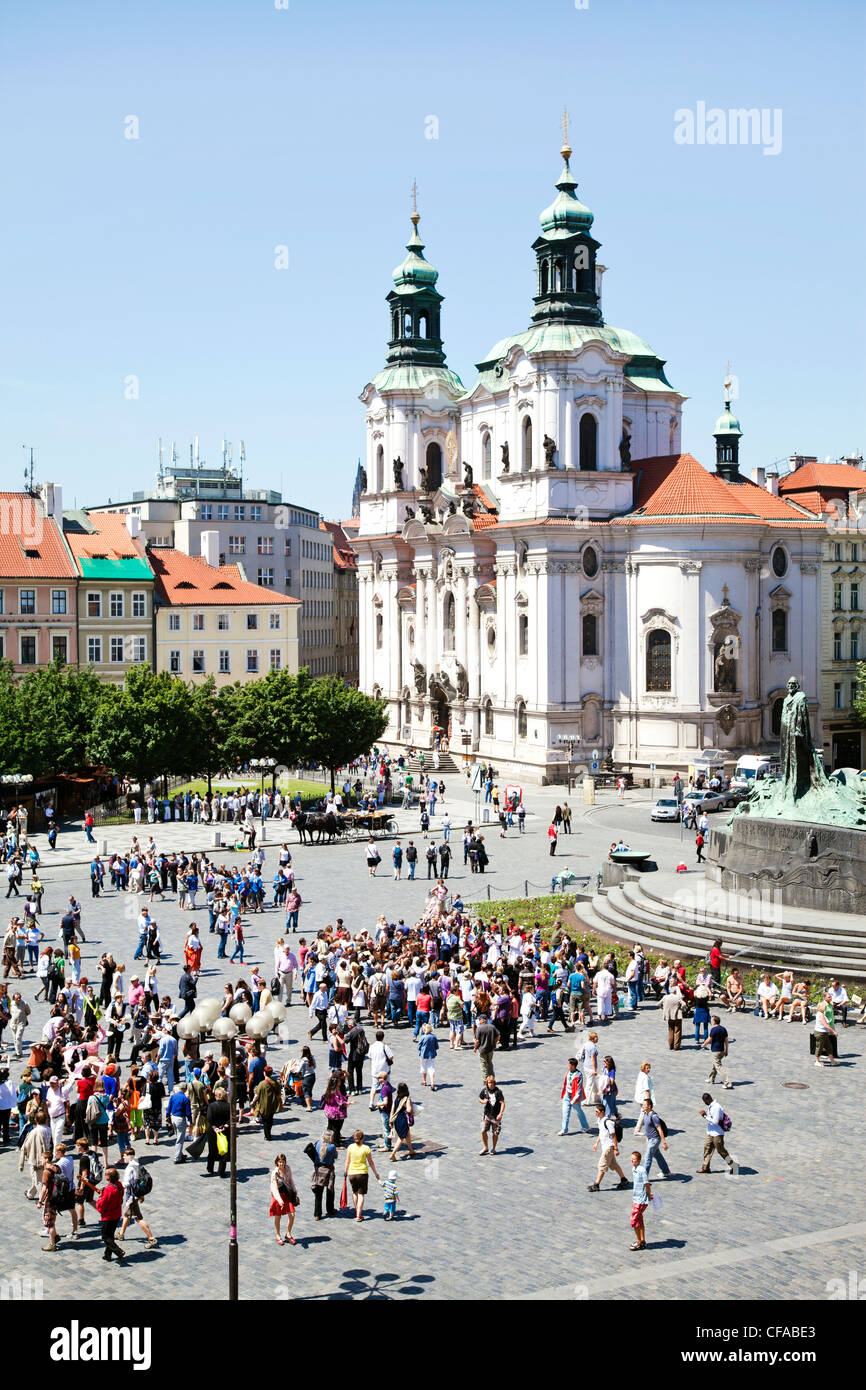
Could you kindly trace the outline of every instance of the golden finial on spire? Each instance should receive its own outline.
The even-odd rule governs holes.
[[[420,219],[417,209],[417,182],[413,180],[413,183],[411,191],[412,195],[413,209],[410,219],[416,227]]]
[[[564,107],[561,123],[563,134],[563,145],[561,151],[563,158],[568,160],[572,154],[572,150],[568,142],[568,127],[570,119],[567,109]]]

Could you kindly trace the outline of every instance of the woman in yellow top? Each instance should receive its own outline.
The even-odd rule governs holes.
[[[368,1174],[371,1169],[377,1181],[381,1182],[374,1163],[370,1147],[364,1143],[364,1131],[359,1129],[354,1132],[353,1143],[348,1146],[344,1174],[351,1186],[356,1219],[361,1222],[364,1218],[363,1213],[364,1201],[368,1188]]]

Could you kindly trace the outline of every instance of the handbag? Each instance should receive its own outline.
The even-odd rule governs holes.
[[[223,1132],[218,1132],[216,1136],[216,1147],[218,1155],[223,1156],[227,1155],[229,1146],[227,1137]]]
[[[346,1176],[344,1176],[344,1180],[342,1185],[339,1204],[340,1210],[344,1210],[348,1208],[348,1180]]]

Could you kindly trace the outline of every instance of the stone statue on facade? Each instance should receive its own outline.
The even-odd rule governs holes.
[[[434,513],[432,507],[421,504],[420,509],[423,521],[427,524],[432,524],[434,521]]]
[[[362,493],[366,493],[368,485],[368,479],[366,470],[362,465],[360,468],[360,489]]]
[[[415,689],[417,694],[422,695],[424,694],[426,683],[426,673],[423,664],[417,660],[412,660],[412,665],[414,676]]]
[[[469,692],[469,686],[468,675],[465,667],[458,661],[455,663],[457,682],[457,694],[459,699],[464,700],[468,698]]]
[[[714,664],[714,693],[735,693],[737,688],[736,682],[737,676],[736,661],[732,653],[730,639],[726,637],[717,648]]]
[[[547,469],[552,469],[556,467],[554,459],[556,451],[556,443],[549,435],[545,434],[543,440],[543,446],[545,458],[545,465]]]
[[[403,491],[403,463],[399,456],[393,460],[393,470],[394,484],[397,491]]]
[[[464,470],[464,488],[473,488],[473,470],[471,466],[464,462],[462,466]]]
[[[510,459],[509,444],[506,442],[500,446],[502,455],[502,472],[506,473],[510,472]]]
[[[406,519],[410,520],[415,518],[415,510],[411,506],[407,506],[405,512]]]
[[[475,498],[473,494],[466,494],[462,500],[462,509],[464,514],[470,518],[475,514],[476,508]]]
[[[419,480],[420,490],[426,494],[429,490],[428,469],[422,465],[419,470]]]
[[[625,430],[623,430],[622,437],[619,446],[619,451],[621,463],[625,467],[631,460],[630,443],[630,434]]]

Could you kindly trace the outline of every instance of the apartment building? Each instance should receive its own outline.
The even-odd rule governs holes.
[[[348,684],[357,685],[359,677],[359,611],[357,557],[342,523],[323,520],[320,524],[322,530],[330,535],[333,547],[334,584],[332,602],[335,672]]]
[[[79,581],[77,587],[78,649],[80,665],[89,664],[103,680],[122,683],[129,668],[136,664],[154,665],[153,599],[154,577],[138,533],[138,518],[130,514],[126,516],[76,510],[63,513],[63,532],[78,569]]]
[[[218,686],[258,679],[272,670],[299,671],[299,601],[270,587],[251,583],[240,563],[220,563],[219,533],[212,531],[203,533],[201,556],[189,556],[179,549],[152,547],[147,554],[155,576],[156,668],[195,682],[213,674]]]
[[[57,659],[72,664],[78,660],[76,613],[77,569],[62,530],[62,494],[51,485],[43,485],[42,493],[0,492],[0,658],[11,662],[17,675]]]

